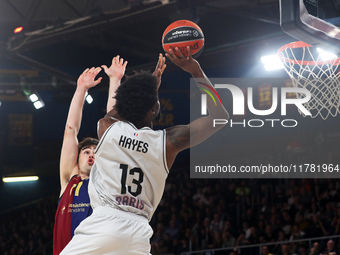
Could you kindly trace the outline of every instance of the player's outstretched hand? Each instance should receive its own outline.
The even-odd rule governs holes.
[[[188,56],[186,57],[183,55],[178,47],[175,47],[175,50],[177,54],[176,56],[175,52],[171,49],[168,51],[170,52],[165,54],[168,59],[176,65],[185,71],[191,73],[189,74],[193,74],[198,71],[202,69],[201,68],[198,62],[193,58],[192,57],[191,51],[189,46],[187,46],[187,48]]]
[[[159,58],[155,69],[153,73],[153,75],[157,77],[158,84],[157,85],[157,89],[159,89],[161,82],[161,78],[164,71],[166,67],[165,60],[166,60],[164,56],[160,52],[159,57]]]
[[[104,70],[107,75],[108,75],[110,79],[113,78],[117,78],[115,79],[121,80],[125,73],[126,68],[127,64],[127,61],[126,61],[118,55],[112,59],[112,63],[110,67],[109,68],[105,65],[100,66],[104,69]]]
[[[102,78],[103,77],[99,77],[96,81],[95,78],[101,70],[100,66],[96,68],[94,67],[91,68],[87,68],[79,77],[77,82],[77,86],[79,87],[83,87],[87,90],[90,88],[95,86],[101,82]]]

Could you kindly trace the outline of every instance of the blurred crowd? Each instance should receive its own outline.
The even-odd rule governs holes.
[[[23,255],[44,254],[49,244],[52,244],[53,228],[55,211],[57,207],[57,196],[53,196],[51,197],[45,198],[7,213],[4,213],[0,218],[0,254],[5,255]]]
[[[151,223],[154,230],[154,235],[151,240],[152,254],[181,253],[187,251],[224,248],[263,244],[263,254],[319,254],[333,244],[334,254],[339,254],[339,239],[315,241],[310,246],[309,242],[299,240],[340,234],[340,181],[336,179],[247,179],[221,179],[211,180],[203,179],[189,180],[186,172],[182,171],[169,175],[169,181],[161,204]],[[217,251],[208,254],[237,254],[255,255],[259,254],[259,247],[246,249],[233,249],[229,251]],[[275,242],[287,242],[279,245],[269,245]],[[318,246],[313,248],[312,245]]]

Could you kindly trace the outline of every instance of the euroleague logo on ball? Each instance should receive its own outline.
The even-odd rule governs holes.
[[[196,58],[199,56],[203,49],[204,45],[204,35],[202,29],[198,25],[191,21],[187,20],[180,20],[172,23],[166,28],[163,34],[162,39],[162,45],[165,52],[169,53],[169,49],[173,50],[177,47],[185,57],[188,55],[187,46],[189,46],[193,57]],[[178,54],[175,52],[176,56]]]

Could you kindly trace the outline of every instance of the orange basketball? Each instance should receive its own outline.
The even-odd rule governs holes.
[[[170,24],[165,30],[162,37],[162,45],[164,50],[169,53],[169,49],[173,49],[178,46],[184,56],[187,56],[187,46],[190,46],[191,52],[193,57],[197,58],[203,50],[204,44],[204,35],[201,29],[198,25],[191,21],[187,20],[179,20]]]

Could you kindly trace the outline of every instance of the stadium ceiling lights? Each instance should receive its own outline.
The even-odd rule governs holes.
[[[277,54],[272,54],[274,55],[269,55],[263,56],[261,57],[261,61],[263,64],[266,71],[269,71],[283,69],[283,64],[279,58]]]
[[[19,27],[18,27],[14,29],[14,33],[20,33],[23,29],[23,27],[21,26]]]
[[[22,91],[33,104],[36,109],[39,109],[45,106],[44,102],[38,94],[39,93],[31,93],[31,89],[29,88],[27,88],[27,83],[25,75],[20,78],[20,84]]]
[[[324,50],[318,47],[315,49],[318,51],[320,58],[324,61],[335,59],[337,58],[337,55],[331,52],[327,51]]]
[[[44,102],[42,100],[38,94],[37,93],[33,93],[33,94],[28,95],[28,97],[33,104],[36,109],[39,109],[45,106]]]
[[[20,182],[35,181],[39,180],[39,177],[37,176],[24,176],[20,177],[3,177],[2,180],[4,183],[15,182]]]
[[[86,92],[85,99],[89,105],[90,104],[93,102],[93,99],[91,95],[89,94],[87,93],[89,92]]]

